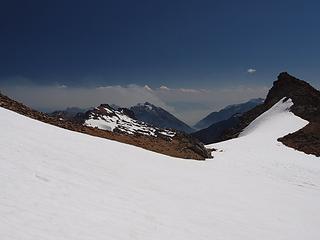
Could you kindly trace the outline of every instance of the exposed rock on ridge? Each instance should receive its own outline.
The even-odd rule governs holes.
[[[304,81],[298,79],[290,75],[286,71],[279,74],[278,79],[274,83],[268,94],[264,103],[247,112],[241,116],[239,122],[236,127],[227,130],[221,135],[220,140],[227,140],[238,136],[242,130],[250,124],[254,119],[273,106],[273,105],[284,97],[291,98],[294,104],[291,108],[291,111],[296,115],[310,122],[306,127],[296,132],[278,139],[280,141],[286,145],[309,154],[313,154],[320,157],[320,92]]]

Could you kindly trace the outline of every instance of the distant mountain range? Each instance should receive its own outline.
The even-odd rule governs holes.
[[[217,112],[213,112],[203,119],[196,124],[195,127],[203,127],[205,128],[195,132],[191,134],[205,144],[215,143],[219,141],[223,132],[228,129],[232,128],[239,123],[239,119],[242,114],[263,103],[263,98],[258,98],[256,99],[252,99],[244,103],[238,104],[230,105],[224,108]]]
[[[61,118],[67,120],[72,120],[76,119],[79,114],[80,116],[82,112],[83,113],[91,109],[91,108],[84,109],[76,107],[69,107],[64,110],[57,110],[48,114],[52,117],[56,117]]]
[[[145,123],[154,127],[161,128],[170,129],[183,132],[188,133],[194,132],[195,130],[182,121],[180,120],[170,113],[162,108],[147,102],[143,103],[140,103],[130,108],[123,108],[118,106],[114,104],[106,105],[113,111],[125,111],[127,115],[129,113],[131,118]],[[55,111],[49,114],[49,116],[62,118],[68,120],[79,121],[83,121],[86,112],[91,110],[94,108],[88,109],[84,109],[73,107],[63,110]]]
[[[158,107],[150,103],[146,102],[143,104],[137,104],[137,105],[130,108],[130,110],[134,112],[136,119],[161,128],[167,128],[185,132],[190,133],[194,131],[194,129],[193,129],[185,123],[177,118],[167,111],[160,107]]]
[[[153,137],[158,137],[158,136],[171,138],[175,136],[176,132],[163,128],[158,128],[136,119],[134,112],[126,108],[118,108],[117,110],[113,108],[107,104],[101,104],[101,105],[91,110],[87,111],[84,115],[84,125],[90,127],[96,127],[100,129],[105,130],[133,135],[137,134],[150,136]]]
[[[238,124],[241,114],[235,114],[229,118],[212,124],[212,125],[208,127],[193,133],[191,133],[192,136],[198,139],[205,144],[209,144],[217,142],[219,142],[224,131],[228,129],[232,128]]]
[[[228,119],[234,115],[237,114],[241,114],[248,111],[249,110],[258,105],[263,103],[264,100],[262,98],[258,98],[256,99],[252,99],[244,103],[238,104],[230,105],[224,108],[217,112],[213,112],[211,113],[207,116],[194,125],[194,128],[200,130],[208,127],[215,123],[217,123]]]

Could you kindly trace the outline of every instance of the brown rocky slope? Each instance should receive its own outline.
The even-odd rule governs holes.
[[[93,136],[105,138],[137,146],[149,150],[175,157],[188,159],[203,160],[207,158],[211,158],[211,154],[209,150],[206,149],[202,143],[188,135],[183,133],[177,133],[174,138],[170,139],[163,137],[155,138],[143,135],[136,135],[132,136],[127,134],[116,133],[99,129],[84,126],[78,122],[49,116],[46,114],[32,109],[24,105],[5,96],[0,93],[0,107],[8,109],[28,117],[53,125],[73,131],[88,134]]]
[[[252,121],[284,97],[291,98],[294,104],[291,108],[291,111],[296,115],[304,119],[309,121],[309,124],[295,133],[289,134],[277,140],[288,146],[308,154],[313,154],[320,157],[320,92],[306,82],[292,76],[285,72],[279,74],[278,79],[273,84],[273,86],[270,90],[264,103],[247,112],[240,117],[240,120],[236,127],[229,129],[222,134],[220,138],[221,141],[237,137],[243,129],[249,125]]]

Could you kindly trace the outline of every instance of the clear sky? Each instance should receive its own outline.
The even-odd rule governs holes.
[[[34,98],[24,97],[23,92],[11,89],[23,86],[41,88],[56,87],[82,90],[110,86],[123,88],[131,93],[132,88],[148,86],[156,92],[155,96],[189,123],[196,121],[196,117],[190,115],[201,115],[233,101],[242,101],[246,98],[263,95],[279,72],[286,71],[319,87],[320,65],[320,1],[273,1],[229,1],[147,0],[106,0],[102,1],[76,0],[56,0],[52,1],[40,0],[11,0],[0,2],[0,86],[8,92],[36,107],[43,108],[51,108],[63,106],[46,106],[47,100],[34,96],[35,92],[29,93]],[[224,96],[213,97],[210,104],[209,96],[201,95],[197,101],[185,95],[192,90],[207,90],[213,95],[220,91],[245,89],[255,90],[256,94],[243,92],[240,98],[229,98],[219,102],[216,98]],[[202,113],[190,112],[184,116],[182,109],[190,106],[203,108]],[[159,92],[160,85],[175,90],[171,97]],[[175,98],[179,89],[189,89],[182,98]],[[120,101],[112,98],[101,99],[105,101]],[[67,99],[65,105],[75,104]],[[56,99],[49,99],[51,104]]]

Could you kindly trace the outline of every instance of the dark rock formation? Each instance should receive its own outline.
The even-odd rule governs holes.
[[[264,103],[243,114],[240,118],[238,124],[234,127],[223,132],[219,139],[220,141],[230,139],[238,136],[242,130],[250,124],[253,120],[266,111],[283,98],[291,98],[294,104],[291,108],[291,111],[296,115],[310,122],[306,127],[294,133],[278,139],[286,145],[307,153],[314,154],[320,157],[320,130],[319,126],[320,120],[320,92],[307,83],[292,76],[285,72],[279,74],[278,79],[273,84],[273,86],[270,90]]]

